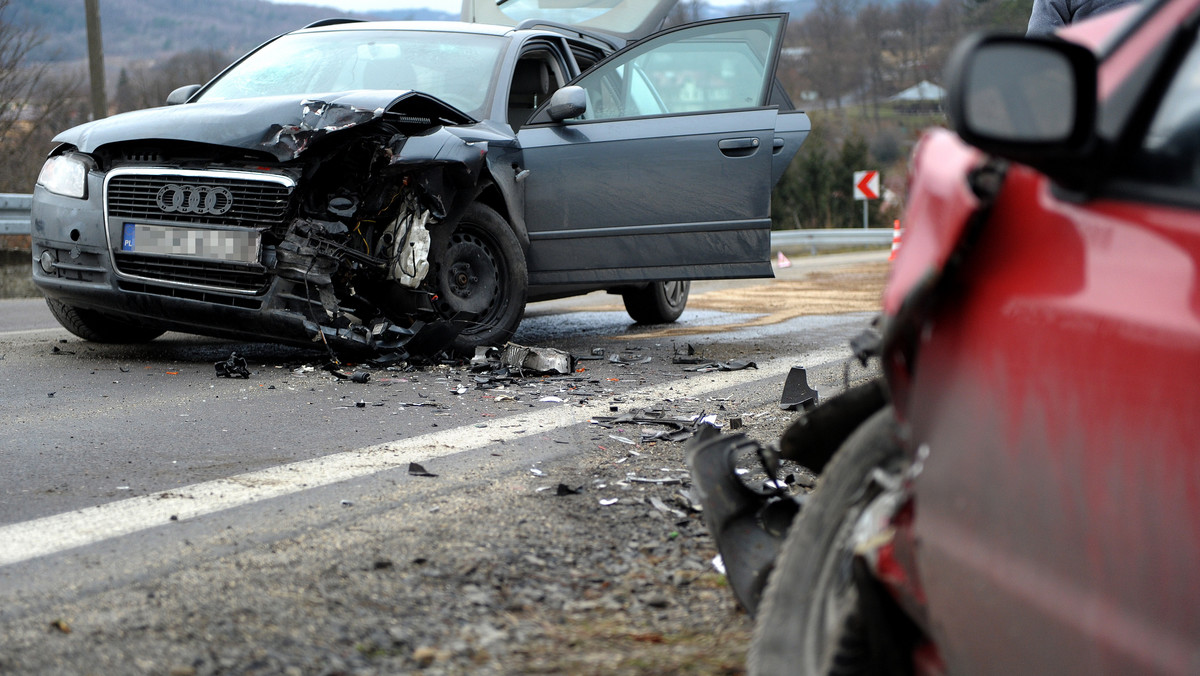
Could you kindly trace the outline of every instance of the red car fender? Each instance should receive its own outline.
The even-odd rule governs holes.
[[[927,132],[913,151],[902,246],[890,271],[883,298],[884,319],[882,363],[898,418],[906,419],[908,389],[916,358],[921,329],[953,261],[960,261],[972,238],[967,235],[979,229],[971,226],[985,221],[990,206],[1003,181],[1005,163],[988,159],[983,153],[963,143],[957,135],[945,129],[936,128]]]

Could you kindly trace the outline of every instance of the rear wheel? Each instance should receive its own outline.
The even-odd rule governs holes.
[[[65,304],[55,299],[47,298],[46,302],[51,312],[58,322],[71,333],[88,341],[104,343],[139,343],[148,342],[163,334],[164,330],[104,314],[91,310],[79,308]]]
[[[636,323],[653,324],[674,322],[682,313],[686,305],[690,289],[690,281],[676,280],[661,282],[653,282],[646,286],[633,291],[629,291],[621,294],[628,314]]]
[[[522,318],[527,296],[528,275],[524,253],[514,232],[500,215],[484,204],[473,202],[447,237],[441,241],[440,250],[435,255],[437,268],[434,285],[444,312],[469,317],[449,347],[455,352],[471,354],[476,346],[502,346],[511,338]]]
[[[884,673],[907,673],[912,663],[890,657],[889,646],[873,645],[871,625],[886,622],[877,602],[862,587],[864,575],[854,575],[855,560],[852,532],[865,507],[879,494],[870,477],[874,468],[895,468],[903,459],[895,437],[893,411],[888,406],[871,417],[848,438],[830,462],[817,487],[794,522],[764,593],[748,658],[750,674],[849,675]],[[897,627],[900,636],[907,627]]]

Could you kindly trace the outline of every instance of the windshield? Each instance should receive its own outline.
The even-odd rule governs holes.
[[[436,97],[468,114],[477,116],[489,96],[498,60],[506,38],[492,35],[434,31],[383,30],[376,31],[350,30],[291,34],[283,36],[251,54],[211,84],[199,97],[198,101],[213,101],[263,96],[320,94],[365,89],[416,90]]]

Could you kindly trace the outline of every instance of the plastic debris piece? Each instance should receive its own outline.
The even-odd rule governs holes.
[[[730,430],[736,430],[742,428],[743,424],[743,419],[740,417],[730,417],[728,421]]]
[[[562,403],[565,401],[561,398],[556,396],[545,396],[539,400],[540,402],[553,403]]]
[[[249,379],[250,374],[246,360],[233,351],[228,358],[222,362],[216,362],[214,365],[217,377]]]
[[[683,369],[684,371],[702,373],[721,371],[723,372],[743,370],[749,368],[757,369],[757,365],[754,361],[735,360],[727,362],[709,362],[690,367]]]
[[[636,442],[628,438],[620,436],[614,435],[609,435],[609,438],[613,439],[625,444],[632,445],[636,445]]]
[[[351,374],[350,380],[355,383],[366,383],[371,379],[371,375],[368,371],[356,371]]]
[[[682,480],[678,478],[667,477],[665,478],[647,478],[632,476],[628,476],[627,480],[634,483],[648,483],[660,485],[682,485]]]
[[[556,489],[556,496],[576,495],[582,493],[582,486],[577,488],[573,488],[563,483],[559,483]]]
[[[619,500],[619,498],[610,498],[606,499],[601,499],[598,501],[601,506],[610,506],[617,503]]]
[[[652,495],[649,499],[652,506],[661,512],[671,514],[684,519],[686,515],[683,511],[672,508],[665,504],[662,500]]]
[[[340,501],[340,505],[344,507],[351,507],[355,504],[352,501],[344,499]]]
[[[428,471],[421,465],[411,461],[408,468],[408,473],[410,476],[423,477],[437,477],[438,475]]]
[[[780,407],[785,410],[796,410],[802,407],[806,409],[815,407],[819,401],[818,393],[808,385],[805,368],[793,365],[786,379],[781,397]]]
[[[529,471],[535,476],[543,477],[546,476],[546,473],[538,468],[532,467]]]
[[[711,563],[714,569],[719,573],[726,576],[726,569],[721,555],[719,554],[712,559]]]
[[[652,362],[652,357],[648,355],[644,355],[635,353],[621,353],[609,355],[608,362],[624,365],[645,364]]]

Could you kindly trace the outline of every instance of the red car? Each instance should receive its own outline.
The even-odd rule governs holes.
[[[859,357],[879,356],[884,380],[862,385],[804,415],[781,440],[782,455],[822,470],[818,486],[799,509],[764,590],[767,566],[746,567],[746,543],[774,538],[769,517],[786,498],[734,496],[711,470],[731,436],[699,438],[690,451],[694,472],[736,593],[758,615],[749,671],[759,674],[951,673],[966,674],[1200,674],[1200,37],[1200,0],[1164,0],[1110,13],[1046,39],[978,34],[960,45],[947,72],[950,130],[930,131],[912,157],[904,242],[889,279],[879,332],[855,343]],[[751,520],[761,533],[747,536]]]

